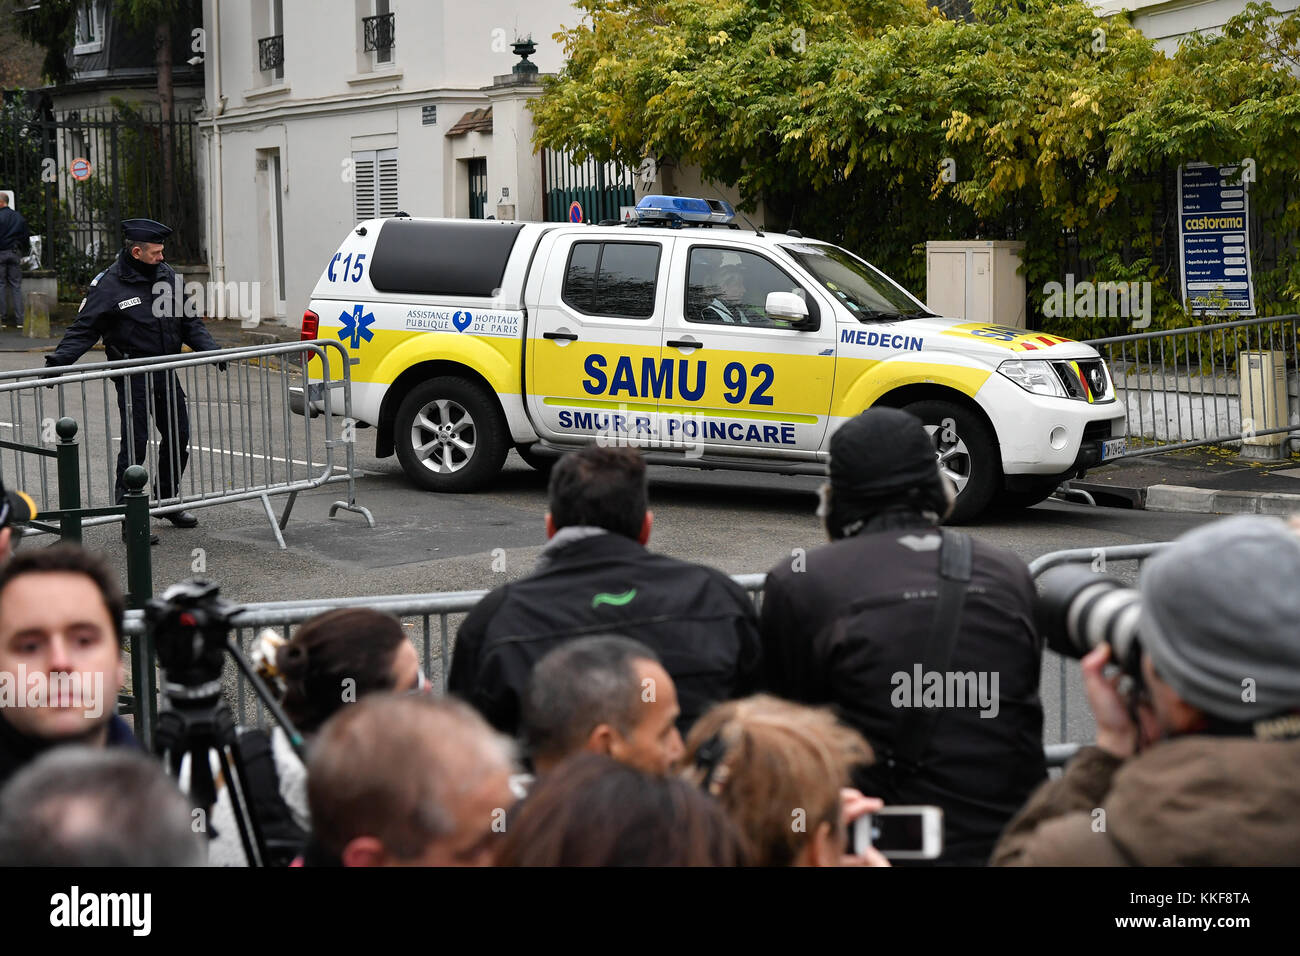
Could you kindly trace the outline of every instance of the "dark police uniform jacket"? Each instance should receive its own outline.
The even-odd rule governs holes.
[[[196,351],[215,350],[219,348],[198,317],[185,317],[182,296],[177,294],[176,273],[167,263],[160,263],[154,278],[147,278],[128,264],[129,252],[123,251],[115,262],[94,279],[73,325],[69,327],[55,352],[45,359],[48,366],[71,365],[103,337],[108,360],[149,357],[180,354],[183,344]],[[154,315],[154,303],[159,289],[171,300],[161,317]]]
[[[831,706],[842,720],[865,735],[875,751],[877,763],[855,774],[856,787],[891,804],[941,806],[944,811],[944,862],[974,864],[987,862],[1001,830],[1046,777],[1043,743],[1043,714],[1039,694],[1041,646],[1034,623],[1034,587],[1026,565],[1012,553],[973,540],[973,571],[948,672],[984,676],[986,691],[992,691],[992,674],[998,675],[997,715],[967,698],[966,706],[941,708],[916,773],[892,772],[887,764],[907,705],[924,704],[925,671],[943,664],[922,665],[920,688],[915,688],[920,649],[934,620],[938,578],[938,529],[917,514],[867,525],[861,533],[807,552],[806,567],[778,566],[766,578],[761,623],[766,683],[772,692],[804,704]]]
[[[549,651],[575,637],[615,634],[642,642],[655,651],[676,686],[681,714],[677,725],[683,734],[711,704],[756,692],[762,667],[755,609],[745,590],[720,571],[651,552],[632,539],[608,532],[558,547],[549,563],[529,577],[501,586],[485,596],[466,618],[457,634],[447,689],[472,703],[496,729],[513,736],[519,730],[520,706],[534,664]]]

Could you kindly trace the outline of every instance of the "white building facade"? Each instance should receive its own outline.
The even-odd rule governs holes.
[[[207,253],[213,282],[260,282],[260,321],[296,325],[319,275],[348,228],[377,214],[542,219],[543,163],[532,147],[533,126],[526,102],[541,92],[535,74],[512,72],[522,62],[511,43],[531,35],[537,50],[528,58],[542,73],[560,70],[563,50],[552,35],[581,16],[566,0],[451,0],[204,0],[207,111],[198,120],[204,141],[199,161],[207,214]]]
[[[1101,16],[1110,16],[1122,10],[1130,11],[1130,22],[1168,56],[1172,56],[1183,38],[1195,33],[1218,33],[1227,21],[1243,12],[1249,0],[1120,0],[1093,0],[1093,6]],[[1274,8],[1283,14],[1297,8],[1297,0],[1272,0]]]

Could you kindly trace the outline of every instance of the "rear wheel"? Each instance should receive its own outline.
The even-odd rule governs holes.
[[[499,473],[509,448],[507,427],[496,401],[483,387],[469,380],[453,377],[438,377],[416,386],[400,404],[394,424],[394,441],[399,462],[409,478],[423,489],[442,492],[463,492],[477,490]]]
[[[968,522],[980,514],[988,505],[1000,483],[1001,470],[996,441],[987,425],[973,412],[958,404],[937,400],[925,400],[906,406],[905,410],[920,418],[935,445],[937,458],[944,473],[953,483],[957,492],[957,500],[947,523],[956,524]]]

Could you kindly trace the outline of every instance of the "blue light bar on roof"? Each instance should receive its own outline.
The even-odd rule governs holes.
[[[664,220],[676,222],[723,224],[728,224],[734,220],[735,212],[732,206],[725,201],[688,197],[681,197],[658,195],[651,195],[643,198],[636,206],[639,220]]]

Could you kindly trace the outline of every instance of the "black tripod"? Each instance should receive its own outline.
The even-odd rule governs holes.
[[[149,601],[145,616],[163,672],[162,691],[165,706],[159,713],[154,747],[180,788],[210,821],[217,797],[214,769],[226,783],[248,865],[261,866],[281,859],[283,847],[269,846],[251,805],[248,774],[234,717],[224,697],[221,675],[225,654],[230,654],[289,737],[294,750],[302,757],[302,740],[236,644],[227,636],[237,608],[218,598],[218,585],[197,578],[173,586],[161,598]]]

